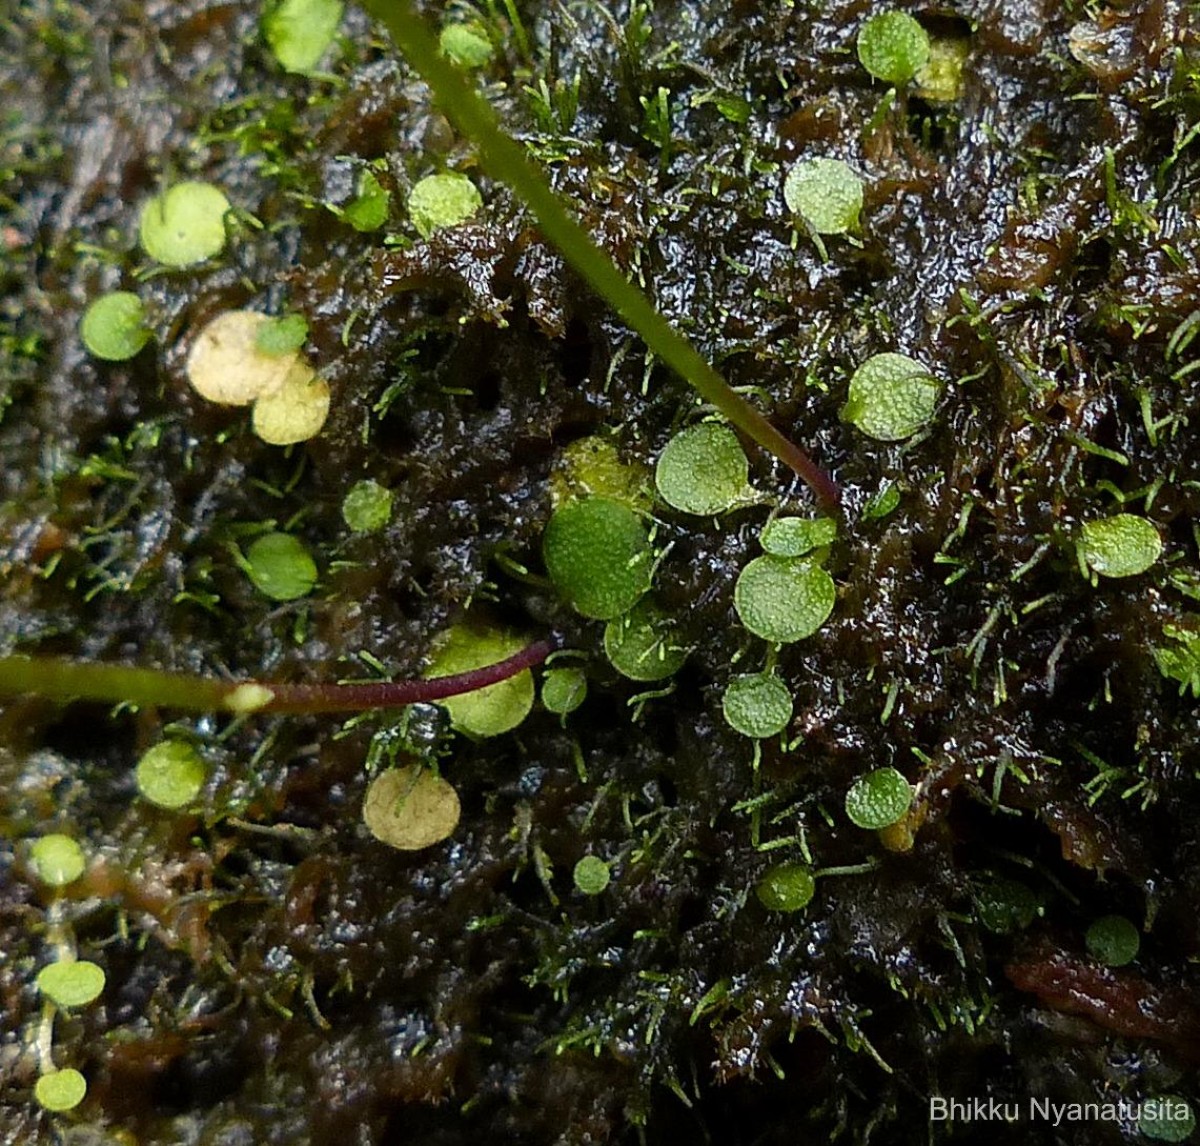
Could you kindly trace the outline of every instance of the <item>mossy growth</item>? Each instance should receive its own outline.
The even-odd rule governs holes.
[[[1093,921],[1086,931],[1085,942],[1090,955],[1104,965],[1116,967],[1123,966],[1136,959],[1140,946],[1140,935],[1135,925],[1126,917],[1119,915],[1107,915]]]
[[[33,843],[30,852],[30,859],[34,873],[40,881],[50,887],[63,887],[77,880],[85,868],[85,857],[82,849],[76,840],[62,833],[52,833],[40,838]]]
[[[672,437],[658,458],[655,471],[655,481],[659,494],[668,505],[683,512],[701,516],[712,516],[754,501],[757,497],[749,485],[749,463],[737,437],[728,427],[718,423],[707,422],[684,430]]]
[[[283,602],[299,599],[311,593],[317,583],[318,573],[316,564],[308,550],[298,538],[282,532],[270,532],[258,538],[248,547],[245,557],[237,562],[260,593],[272,600]]]
[[[906,815],[911,805],[913,793],[911,786],[905,777],[895,768],[888,766],[873,771],[859,778],[848,791],[845,798],[845,810],[848,818],[858,827],[869,830],[879,830],[896,823]]]
[[[810,867],[798,862],[784,862],[771,867],[761,877],[755,887],[756,895],[762,905],[772,911],[787,913],[800,911],[810,903],[815,893],[816,881]]]
[[[609,885],[611,878],[611,872],[608,864],[598,856],[588,855],[581,858],[575,865],[573,871],[573,881],[576,888],[584,895],[593,896],[601,894]]]
[[[1119,514],[1108,518],[1086,523],[1082,526],[1078,543],[1078,552],[1081,563],[1095,574],[1109,578],[1131,577],[1146,572],[1161,556],[1163,546],[1161,538],[1155,526],[1143,517],[1130,514]]]
[[[1194,1111],[1188,1102],[1179,1095],[1156,1095],[1146,1098],[1141,1105],[1137,1122],[1137,1130],[1146,1138],[1156,1141],[1172,1143],[1186,1142],[1191,1138],[1197,1123]]]
[[[915,75],[915,93],[923,99],[934,104],[950,104],[958,100],[962,95],[966,62],[970,51],[970,42],[966,37],[931,37],[929,55],[925,64]]]
[[[447,712],[455,729],[473,736],[483,738],[501,735],[518,726],[532,710],[535,692],[532,675],[528,669],[508,679],[475,691],[438,701]],[[452,675],[488,666],[513,656],[529,643],[525,636],[503,629],[463,622],[435,637],[429,666],[423,675],[427,679]]]
[[[557,507],[569,501],[589,496],[603,497],[621,503],[638,512],[650,511],[652,502],[648,472],[641,465],[623,461],[615,444],[610,438],[600,435],[591,435],[572,442],[561,451],[550,477],[551,502]]]
[[[604,621],[628,611],[650,587],[652,556],[648,533],[643,521],[630,507],[605,497],[587,497],[562,505],[552,516],[543,535],[543,556],[547,572],[561,595],[583,616]]]
[[[734,605],[742,624],[752,633],[766,640],[782,644],[801,640],[815,633],[830,616],[836,599],[836,590],[832,579],[824,569],[811,561],[767,555],[752,560],[742,571],[735,585]]]
[[[144,753],[137,764],[135,776],[139,794],[149,802],[163,809],[175,811],[189,806],[196,800],[207,779],[207,768],[195,747],[183,741],[167,740],[154,745]]]
[[[219,255],[224,248],[226,240],[226,216],[232,209],[225,193],[213,184],[195,181],[185,181],[171,187],[145,204],[140,215],[139,232],[141,246],[149,257],[166,266],[180,268],[202,263]]]
[[[932,419],[942,386],[919,362],[900,354],[888,352],[873,356],[858,367],[851,379],[846,403],[841,412],[841,417],[870,437],[880,441],[898,441],[913,435]]]
[[[372,479],[356,482],[342,501],[342,516],[348,527],[358,533],[373,533],[384,529],[391,519],[393,500],[392,492]]]
[[[363,820],[371,834],[379,841],[401,851],[415,851],[431,846],[448,838],[456,828],[461,814],[460,802],[456,791],[447,781],[429,771],[414,766],[390,769],[377,776],[370,784],[363,804]]]
[[[427,239],[439,230],[459,225],[471,219],[483,205],[479,191],[467,176],[454,172],[426,176],[415,184],[408,197],[408,209],[410,218],[421,237]]]
[[[84,314],[80,328],[82,341],[90,354],[105,361],[125,361],[137,355],[150,339],[151,333],[146,324],[145,307],[138,295],[127,291],[116,291],[100,296],[90,304]]]
[[[930,42],[928,34],[916,19],[906,13],[893,10],[871,16],[859,31],[856,44],[858,58],[865,69],[875,78],[894,85],[907,84],[925,65],[930,55]]]
[[[443,54],[459,67],[470,69],[481,68],[490,62],[494,55],[494,48],[483,29],[473,23],[450,23],[443,28],[439,37],[439,45]]]
[[[78,1007],[85,1006],[96,1000],[104,990],[106,979],[104,971],[97,964],[83,960],[60,960],[45,966],[39,973],[36,980],[39,991],[57,1005],[63,1007]]]
[[[34,1088],[34,1098],[43,1109],[52,1113],[62,1113],[73,1109],[81,1103],[86,1095],[87,1085],[85,1078],[80,1072],[72,1068],[65,1068],[60,1070],[51,1070],[39,1077]]]
[[[760,535],[760,543],[765,552],[778,557],[793,558],[801,557],[830,545],[837,538],[837,523],[833,518],[825,517],[812,519],[795,517],[780,517],[767,522]]]
[[[582,669],[575,667],[551,668],[545,672],[542,684],[541,698],[544,706],[548,711],[564,716],[576,710],[586,698],[588,686],[586,673]]]
[[[262,17],[263,35],[274,57],[286,71],[302,74],[310,73],[315,69],[334,40],[343,15],[344,7],[342,0],[276,0],[267,4]]]
[[[791,167],[785,179],[783,193],[787,208],[805,223],[812,232],[821,235],[843,234],[857,229],[863,204],[863,182],[842,159],[815,158],[800,161]]]
[[[686,659],[688,650],[679,640],[673,621],[651,600],[642,600],[628,613],[612,620],[606,625],[604,636],[605,653],[613,667],[624,676],[635,681],[648,682],[666,679],[678,671]]]
[[[786,685],[776,676],[770,673],[756,673],[734,677],[725,689],[722,700],[723,714],[730,726],[745,736],[756,739],[764,739],[778,734],[786,728],[791,719],[793,710],[793,698]]]

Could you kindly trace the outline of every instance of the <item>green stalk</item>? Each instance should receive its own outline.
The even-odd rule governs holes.
[[[199,711],[224,711],[242,715],[253,713],[284,713],[311,714],[363,711],[433,702],[491,686],[539,664],[561,645],[561,639],[555,635],[533,642],[515,654],[499,662],[457,674],[414,680],[308,684],[251,680],[231,681],[129,666],[80,663],[59,658],[15,655],[0,658],[0,696],[29,694],[60,701],[83,700]]]
[[[535,215],[544,235],[599,296],[605,299],[658,357],[681,376],[709,403],[754,441],[798,474],[827,506],[836,506],[840,499],[838,487],[824,471],[731,388],[681,333],[671,326],[642,291],[626,279],[611,258],[569,214],[543,174],[528,160],[522,147],[503,132],[493,110],[457,68],[442,57],[435,38],[407,0],[363,0],[368,11],[386,26],[411,66],[420,74],[455,127],[476,145],[482,164],[492,177],[509,185]]]

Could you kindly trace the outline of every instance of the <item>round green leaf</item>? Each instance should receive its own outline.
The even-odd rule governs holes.
[[[793,699],[788,687],[777,677],[767,672],[733,677],[723,695],[723,711],[726,721],[737,731],[748,737],[759,739],[771,737],[782,731],[792,719]]]
[[[793,912],[803,909],[812,899],[815,892],[815,880],[809,868],[798,862],[786,862],[771,867],[760,879],[756,887],[756,894],[763,906],[772,911]]]
[[[890,352],[872,356],[857,369],[851,379],[847,401],[840,415],[870,437],[882,441],[895,441],[911,436],[930,421],[941,393],[941,385],[921,364],[905,356]]]
[[[1026,928],[1039,914],[1041,903],[1037,895],[1026,885],[1018,881],[1002,877],[995,877],[980,886],[975,892],[975,908],[980,923],[988,930],[998,934],[1005,934]]]
[[[143,208],[140,219],[139,232],[141,245],[150,257],[167,266],[184,267],[203,262],[220,254],[226,242],[225,216],[231,209],[228,199],[220,188],[208,183],[188,181],[176,185],[150,200]]]
[[[41,837],[33,843],[30,855],[34,871],[41,881],[51,887],[62,887],[72,882],[82,874],[85,868],[85,858],[81,846],[72,838],[64,834],[54,833]]]
[[[726,426],[715,423],[703,423],[676,434],[667,444],[656,463],[655,480],[660,495],[672,507],[687,513],[704,516],[719,514],[745,501],[748,493],[748,460],[735,434]]]
[[[98,358],[110,361],[123,361],[133,358],[146,344],[151,334],[145,324],[145,310],[141,299],[133,292],[117,291],[100,296],[88,306],[81,323],[81,338],[88,352]]]
[[[458,173],[443,173],[423,178],[413,187],[408,200],[408,208],[411,220],[422,238],[428,238],[438,230],[458,225],[472,218],[482,206],[482,198],[478,190],[468,177]]]
[[[1119,915],[1109,915],[1097,919],[1088,927],[1085,939],[1088,952],[1101,963],[1115,967],[1130,963],[1136,958],[1140,945],[1140,935],[1135,925],[1128,919]]]
[[[460,67],[471,69],[482,67],[492,59],[494,52],[493,46],[482,31],[470,24],[452,23],[443,28],[439,37],[439,43],[442,53]]]
[[[787,643],[800,640],[816,632],[831,614],[836,596],[835,584],[825,570],[807,561],[766,555],[752,560],[739,575],[734,592],[735,608],[743,624],[750,632],[768,641]]]
[[[1161,538],[1153,524],[1139,515],[1119,514],[1109,518],[1087,523],[1082,526],[1079,547],[1083,559],[1087,566],[1099,575],[1111,578],[1134,576],[1145,572],[1158,560],[1163,548]]]
[[[837,524],[832,518],[807,519],[795,517],[779,517],[767,523],[760,536],[760,543],[767,553],[782,557],[801,557],[813,550],[831,544],[837,537]]]
[[[545,673],[542,685],[542,703],[548,711],[561,715],[566,715],[575,710],[581,705],[586,697],[588,684],[586,674],[580,668],[568,667],[550,669]]]
[[[447,711],[455,729],[477,737],[497,736],[518,726],[531,711],[534,699],[534,682],[528,669],[488,687],[437,701]],[[491,665],[515,655],[527,645],[527,639],[516,633],[494,628],[480,628],[465,624],[454,626],[436,639],[429,667],[423,675],[428,679],[458,674]]]
[[[191,804],[198,796],[207,778],[207,770],[198,750],[184,741],[168,740],[153,746],[143,754],[136,768],[136,785],[142,797],[159,807],[169,810],[176,810]]]
[[[347,525],[355,532],[367,533],[376,532],[386,527],[391,517],[393,501],[392,492],[373,480],[364,480],[355,484],[347,494],[342,503],[342,514]]]
[[[848,818],[858,827],[869,830],[877,830],[887,827],[903,818],[908,811],[912,800],[912,787],[902,773],[892,767],[883,767],[859,778],[852,786],[845,797],[845,808]]]
[[[611,878],[610,867],[599,856],[589,855],[581,858],[573,868],[573,880],[577,889],[585,895],[593,896],[601,894],[607,887]]]
[[[1188,1101],[1177,1095],[1157,1095],[1146,1098],[1141,1106],[1137,1123],[1140,1133],[1150,1139],[1163,1142],[1176,1143],[1187,1141],[1194,1132],[1197,1120],[1194,1112]]]
[[[619,673],[634,681],[657,681],[673,675],[684,664],[688,650],[678,642],[673,624],[652,601],[642,601],[624,616],[610,620],[605,629],[604,640],[606,654],[610,662]]]
[[[315,586],[318,575],[317,568],[309,552],[295,536],[281,532],[273,532],[264,535],[253,542],[247,551],[245,561],[245,571],[257,589],[271,600],[290,601],[306,596]]]
[[[607,498],[587,497],[563,505],[553,515],[543,536],[543,556],[549,576],[561,594],[580,613],[589,618],[606,620],[626,612],[649,589],[652,560],[647,531],[640,517],[625,505]]]
[[[84,1006],[94,1001],[103,991],[106,980],[104,971],[96,964],[86,961],[63,960],[46,965],[39,973],[36,980],[39,991],[59,1006],[68,1007]]]
[[[789,171],[785,180],[783,193],[788,209],[805,221],[811,230],[819,234],[835,235],[853,230],[857,227],[863,203],[863,185],[861,180],[846,163],[838,159],[814,158],[796,163]]]
[[[273,55],[286,71],[303,74],[313,71],[334,39],[342,18],[344,5],[341,0],[280,0],[267,7],[262,19],[263,34]]]
[[[874,77],[890,84],[905,84],[925,65],[930,53],[930,41],[928,35],[918,21],[906,13],[893,10],[874,15],[864,25],[857,36],[857,55],[864,68]]]
[[[442,841],[451,835],[459,823],[461,808],[457,792],[447,781],[429,771],[413,767],[387,769],[370,783],[363,805],[363,820],[371,834],[381,842],[399,850],[419,850]]]
[[[50,1071],[40,1076],[35,1085],[34,1098],[43,1109],[55,1113],[68,1111],[77,1106],[86,1095],[87,1085],[83,1075],[73,1068]]]

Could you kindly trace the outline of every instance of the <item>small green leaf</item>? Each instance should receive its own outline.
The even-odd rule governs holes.
[[[157,806],[167,810],[177,810],[193,803],[202,789],[207,778],[207,770],[201,756],[193,746],[182,741],[167,740],[153,746],[142,755],[136,769],[137,788],[142,797]]]
[[[342,515],[349,528],[358,533],[378,532],[387,526],[391,518],[393,502],[392,492],[373,480],[363,480],[355,484],[346,495],[342,504]]]
[[[344,7],[342,0],[281,0],[268,6],[262,18],[263,32],[271,52],[287,72],[305,74],[313,71],[334,39],[342,19]]]
[[[655,479],[659,493],[669,505],[684,512],[702,516],[719,514],[745,502],[750,493],[748,460],[735,434],[726,426],[715,423],[703,423],[676,434],[663,449],[656,466]]]
[[[610,662],[618,672],[632,680],[646,682],[661,680],[673,675],[686,660],[687,648],[679,643],[673,624],[652,601],[642,600],[628,613],[610,621],[605,628],[604,641],[606,654]]]
[[[553,515],[543,536],[543,556],[548,574],[560,593],[582,616],[604,620],[624,614],[649,589],[652,559],[647,530],[640,517],[625,505],[604,497],[584,497],[561,506]]]
[[[793,517],[780,517],[768,522],[760,536],[760,544],[767,553],[781,557],[801,557],[816,549],[832,544],[837,535],[837,524],[834,519],[825,517],[813,519]]]
[[[542,703],[548,711],[564,716],[576,710],[583,702],[586,697],[588,685],[586,674],[580,668],[569,667],[549,669],[545,674],[542,685]]]
[[[882,353],[869,358],[855,372],[851,379],[847,401],[841,413],[841,417],[878,441],[896,441],[911,436],[930,421],[941,393],[941,385],[921,364],[910,358],[896,353]]]
[[[980,886],[975,893],[975,909],[980,923],[987,929],[997,934],[1005,934],[1028,927],[1041,911],[1041,903],[1037,895],[1026,885],[1018,881],[1002,877],[995,877]]]
[[[1163,545],[1157,530],[1151,522],[1137,515],[1119,514],[1109,518],[1083,524],[1078,548],[1083,561],[1094,572],[1104,577],[1117,578],[1139,575],[1149,569],[1161,556]]]
[[[902,773],[892,767],[883,767],[859,778],[852,786],[845,797],[845,810],[848,817],[856,826],[868,830],[878,830],[896,823],[908,813],[912,799],[912,787]]]
[[[509,731],[521,723],[532,709],[535,691],[532,675],[528,669],[487,687],[437,701],[448,713],[455,729],[477,737],[493,737]],[[488,666],[511,657],[527,646],[529,640],[520,634],[499,628],[460,623],[435,638],[430,664],[423,675],[427,678],[449,676]]]
[[[84,1076],[72,1067],[60,1070],[52,1070],[40,1076],[35,1084],[34,1093],[35,1099],[42,1108],[50,1112],[59,1113],[74,1109],[86,1096],[87,1086]]]
[[[145,310],[141,299],[133,292],[117,291],[100,296],[88,306],[81,323],[81,335],[85,348],[95,357],[109,361],[125,361],[137,355],[150,338],[150,332],[145,324]]]
[[[757,673],[734,677],[725,690],[722,703],[724,717],[731,727],[745,736],[756,739],[768,738],[781,732],[791,720],[793,709],[793,698],[786,685],[777,677],[768,673]]]
[[[290,601],[304,597],[312,591],[317,581],[318,571],[311,555],[301,542],[292,535],[280,532],[271,532],[255,540],[248,549],[245,557],[244,570],[258,590],[273,601]]]
[[[62,887],[76,880],[85,870],[85,858],[81,846],[72,837],[59,833],[53,833],[40,838],[32,844],[30,855],[33,868],[39,880],[51,887]]]
[[[342,218],[359,232],[367,233],[378,229],[386,223],[389,216],[391,195],[389,191],[382,186],[372,171],[364,170],[359,178],[356,197],[344,206],[340,213]]]
[[[1136,958],[1140,945],[1140,936],[1136,927],[1129,919],[1119,915],[1108,915],[1095,920],[1087,929],[1085,940],[1089,954],[1103,964],[1115,967],[1126,965]]]
[[[307,338],[309,327],[303,315],[292,313],[268,319],[257,327],[255,334],[255,345],[258,351],[270,356],[275,357],[291,354],[300,349]]]
[[[220,254],[226,242],[225,218],[231,207],[223,191],[210,183],[187,181],[171,187],[145,204],[140,215],[139,234],[142,247],[151,258],[167,266],[184,267],[203,262]]]
[[[1142,1104],[1137,1122],[1138,1130],[1143,1136],[1157,1141],[1175,1143],[1188,1141],[1195,1129],[1197,1121],[1194,1111],[1186,1100],[1177,1095],[1157,1095],[1146,1098]]]
[[[370,833],[381,842],[398,850],[411,851],[423,849],[448,838],[456,828],[461,814],[460,802],[456,791],[447,781],[427,770],[411,766],[390,769],[377,776],[370,784],[363,805],[363,820]]]
[[[429,176],[422,179],[413,187],[408,200],[408,209],[411,220],[422,238],[428,238],[438,230],[459,225],[471,219],[482,206],[482,198],[478,190],[468,177],[452,172]]]
[[[744,626],[751,632],[768,641],[788,643],[804,639],[817,631],[831,614],[836,598],[836,591],[833,581],[825,570],[803,559],[791,559],[769,555],[753,559],[742,571],[735,586],[734,599],[735,608]]]
[[[582,893],[589,896],[600,895],[607,887],[611,878],[610,867],[599,856],[588,855],[581,858],[576,864],[573,870],[573,881],[577,889]]]
[[[769,910],[781,912],[795,912],[807,906],[815,893],[815,880],[809,868],[797,862],[788,862],[776,865],[767,870],[756,885],[756,894],[760,902]]]
[[[923,27],[912,16],[899,11],[891,10],[873,16],[864,24],[857,37],[857,55],[864,68],[874,77],[890,84],[904,84],[915,76],[927,62],[930,52],[930,39]]]
[[[481,29],[474,25],[461,23],[454,23],[444,26],[439,37],[439,45],[443,54],[460,68],[475,69],[485,66],[494,57],[494,49],[491,43]]]
[[[39,972],[36,980],[39,991],[58,1005],[64,1007],[81,1007],[93,1002],[103,991],[106,980],[105,973],[97,964],[87,961],[62,960],[48,965]]]
[[[846,163],[838,159],[814,158],[796,163],[787,173],[783,192],[785,201],[790,211],[805,221],[812,231],[825,235],[842,234],[857,228],[863,203],[863,182]]]

